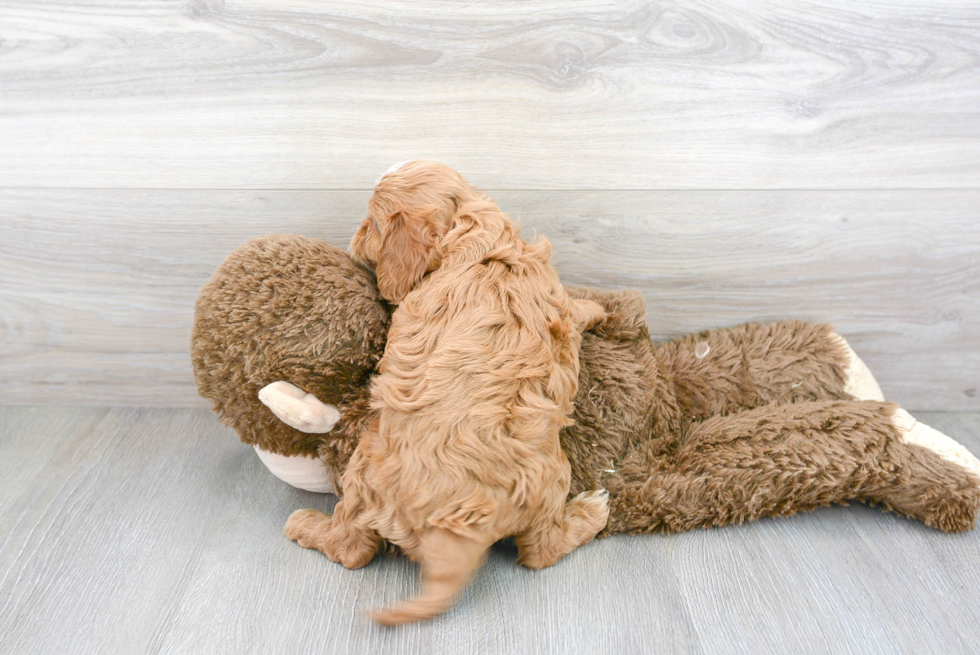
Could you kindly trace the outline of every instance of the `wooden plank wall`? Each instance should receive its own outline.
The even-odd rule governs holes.
[[[251,236],[268,232],[300,232],[344,246],[363,213],[374,179],[393,162],[421,156],[446,161],[493,195],[504,208],[553,240],[559,270],[568,283],[641,288],[647,296],[653,333],[664,338],[712,326],[794,317],[835,323],[876,373],[888,397],[914,409],[980,409],[980,4],[957,0],[878,2],[616,2],[462,3],[433,0],[361,3],[300,0],[103,0],[46,2],[0,0],[0,404],[198,405],[186,352],[195,293],[224,255]]]

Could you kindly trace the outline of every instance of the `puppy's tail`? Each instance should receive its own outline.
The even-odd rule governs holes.
[[[451,606],[456,595],[465,587],[482,563],[490,545],[473,539],[460,536],[444,528],[432,528],[423,536],[420,551],[422,567],[422,589],[420,595],[413,599],[401,602],[389,608],[373,612],[371,618],[383,625],[393,625],[429,619],[446,610]]]

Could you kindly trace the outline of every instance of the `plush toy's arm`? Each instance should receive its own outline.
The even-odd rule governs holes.
[[[768,404],[832,399],[885,400],[871,373],[842,337],[826,324],[812,324],[801,321],[786,321],[767,325],[748,324],[726,329],[714,329],[691,335],[660,345],[656,354],[674,383],[680,410],[686,418],[696,420]]]
[[[326,433],[333,429],[340,417],[337,408],[322,402],[312,394],[308,393],[286,381],[276,381],[262,388],[258,394],[259,400],[271,410],[280,420],[301,432],[319,434]]]

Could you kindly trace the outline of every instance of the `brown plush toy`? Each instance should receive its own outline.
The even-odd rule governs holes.
[[[609,318],[585,333],[580,354],[581,372],[573,424],[562,432],[562,446],[572,466],[571,494],[603,487],[610,492],[610,519],[603,534],[669,532],[736,523],[771,515],[785,515],[851,499],[879,505],[950,533],[972,529],[980,506],[980,462],[961,445],[886,402],[867,368],[832,327],[795,321],[712,330],[659,345],[652,343],[645,324],[645,306],[640,292],[569,289],[575,297],[594,299],[607,309]],[[343,251],[314,239],[285,234],[257,238],[232,253],[202,290],[197,305],[191,352],[199,392],[245,443],[254,445],[269,469],[295,486],[317,491],[335,489],[368,419],[368,380],[383,351],[390,309],[380,298],[371,273],[355,265]]]

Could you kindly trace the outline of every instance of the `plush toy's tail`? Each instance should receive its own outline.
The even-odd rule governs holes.
[[[416,598],[401,602],[389,608],[373,612],[370,617],[382,625],[393,625],[429,619],[451,607],[455,597],[466,585],[483,562],[490,545],[462,537],[446,529],[433,528],[423,537],[420,552],[422,567],[422,591]]]

